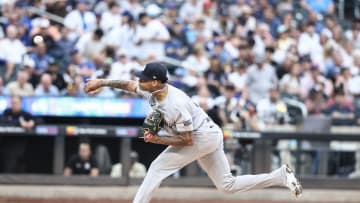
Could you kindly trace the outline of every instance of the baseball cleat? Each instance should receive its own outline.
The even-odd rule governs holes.
[[[283,165],[284,168],[286,173],[286,185],[296,197],[300,197],[302,194],[302,187],[300,183],[296,177],[295,178],[294,172],[289,166],[289,165],[285,164],[287,165]]]

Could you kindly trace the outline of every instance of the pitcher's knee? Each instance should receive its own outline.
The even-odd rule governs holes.
[[[222,183],[222,184],[217,187],[218,190],[224,193],[228,193],[231,194],[236,192],[234,191],[236,191],[234,187],[235,183],[235,179],[232,175],[231,177],[227,176],[229,177],[225,177]]]

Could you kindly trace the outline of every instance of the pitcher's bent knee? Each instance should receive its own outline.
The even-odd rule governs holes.
[[[217,189],[222,192],[225,193],[231,194],[236,192],[236,191],[234,187],[235,181],[235,176],[234,178],[231,174],[230,176],[226,176],[222,182],[222,184],[217,186]]]

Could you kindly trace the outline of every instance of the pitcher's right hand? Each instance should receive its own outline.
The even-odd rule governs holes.
[[[86,82],[85,87],[84,85],[84,90],[87,94],[94,95],[100,91],[102,86],[103,86],[103,79],[88,79]]]

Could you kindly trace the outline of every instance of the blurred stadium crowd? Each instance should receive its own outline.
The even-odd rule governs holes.
[[[339,124],[353,125],[360,123],[360,20],[354,20],[347,26],[338,22],[333,1],[292,0],[179,0],[175,1],[103,0],[26,0],[22,1],[4,0],[1,1],[0,35],[0,95],[41,96],[86,96],[82,89],[84,82],[89,78],[134,79],[134,70],[141,70],[146,62],[157,60],[165,61],[169,67],[170,83],[184,90],[210,114],[221,126],[230,126],[243,129],[262,129],[265,124],[288,123],[297,123],[307,115],[316,115],[325,114],[339,120]],[[95,97],[134,97],[124,92],[105,88]],[[46,15],[37,15],[29,6],[62,17],[63,23]]]

